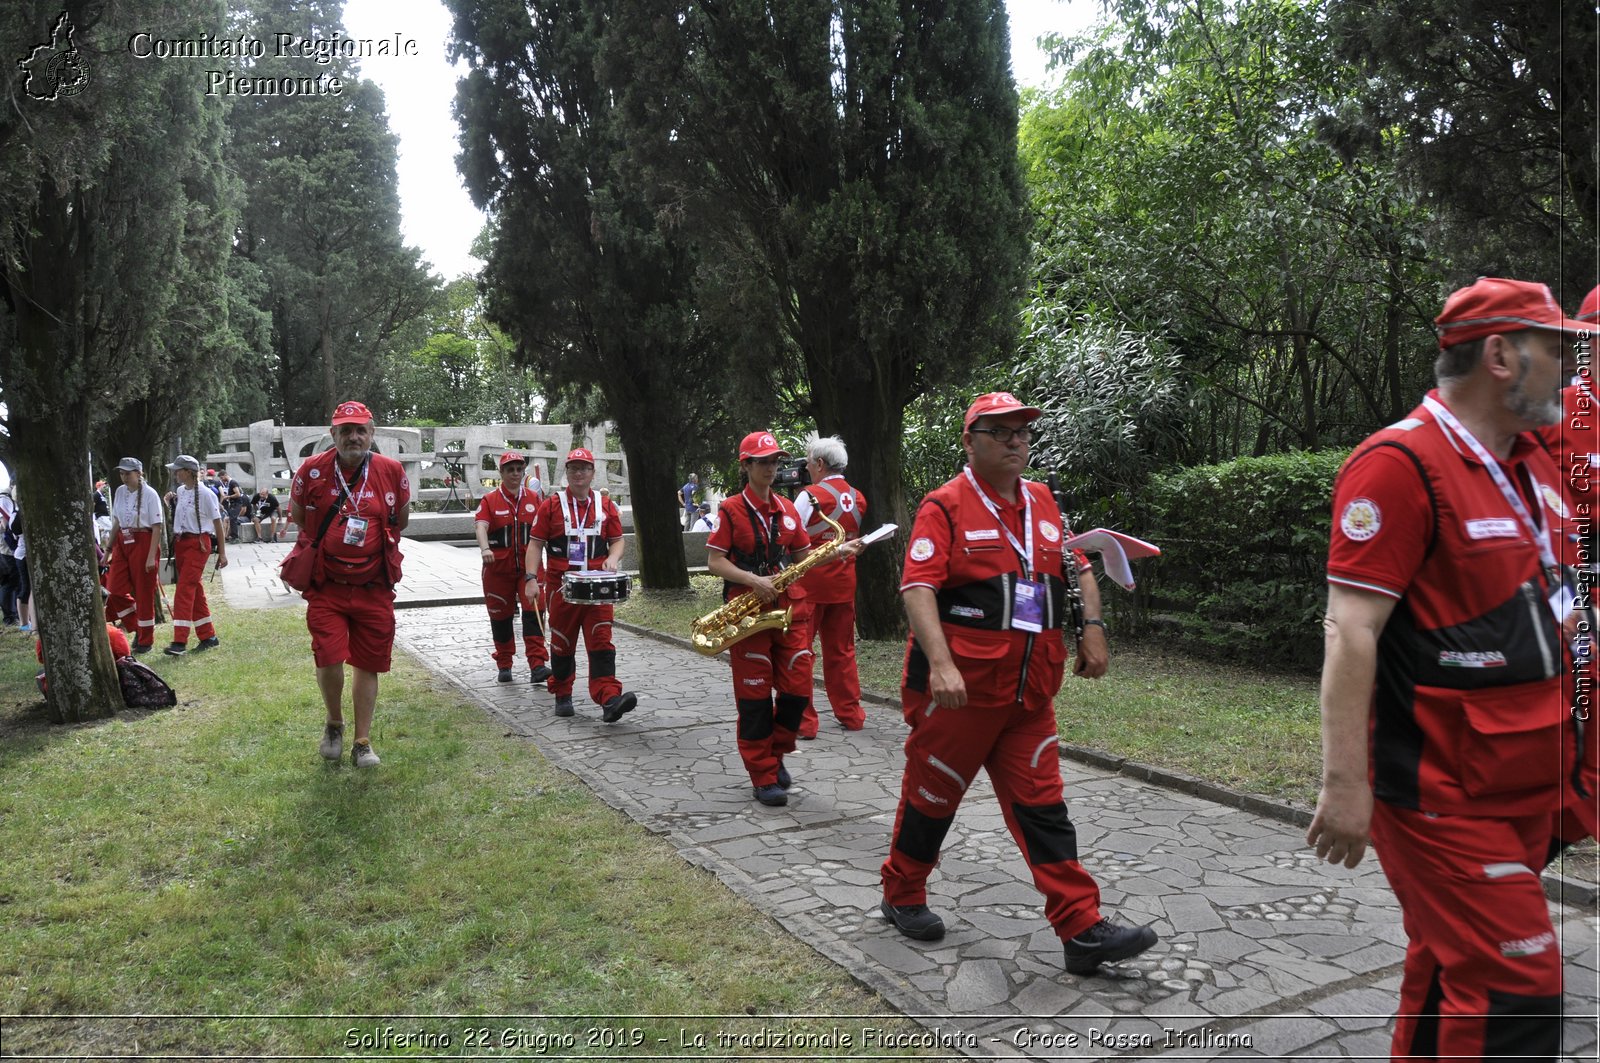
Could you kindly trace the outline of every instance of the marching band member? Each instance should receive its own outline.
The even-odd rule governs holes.
[[[546,645],[540,621],[536,581],[525,580],[524,566],[533,523],[541,500],[525,483],[526,456],[509,450],[498,458],[502,484],[482,498],[473,524],[482,559],[482,584],[491,627],[499,683],[513,682],[512,667],[516,655],[512,622],[521,606],[524,649],[530,669],[530,682],[546,681],[552,673],[546,662]]]
[[[803,580],[809,611],[807,646],[813,633],[820,637],[824,687],[836,718],[845,731],[859,731],[865,723],[855,652],[856,565],[853,557],[843,557],[819,566]],[[807,470],[812,484],[795,499],[796,511],[814,545],[821,545],[833,538],[833,530],[821,519],[825,516],[842,526],[847,539],[858,539],[867,507],[866,497],[843,478],[848,459],[844,443],[837,436],[821,437],[814,433],[807,438]],[[808,701],[799,730],[800,739],[814,739],[820,723],[813,702]]]
[[[743,491],[720,502],[718,526],[707,539],[709,571],[724,580],[724,601],[731,600],[748,587],[768,609],[788,603],[795,606],[795,618],[788,630],[759,630],[730,647],[737,716],[737,745],[758,802],[770,806],[786,805],[792,780],[782,758],[794,750],[798,729],[812,690],[812,655],[809,645],[809,630],[803,618],[806,592],[796,583],[779,591],[771,581],[790,561],[797,562],[810,552],[811,541],[793,504],[771,489],[780,459],[787,456],[770,432],[758,431],[745,436],[738,453],[747,484]],[[858,541],[844,548],[852,556],[861,549]]]
[[[620,514],[611,500],[591,490],[595,466],[594,456],[587,448],[575,448],[566,457],[567,486],[546,498],[535,513],[526,558],[524,583],[536,580],[541,556],[544,560],[544,589],[549,606],[550,693],[555,696],[554,715],[572,717],[577,638],[580,628],[588,654],[590,697],[602,707],[602,721],[613,724],[637,705],[636,694],[624,691],[615,674],[615,649],[612,639],[613,606],[609,604],[578,605],[567,601],[562,589],[562,577],[568,570],[618,572],[624,545]]]

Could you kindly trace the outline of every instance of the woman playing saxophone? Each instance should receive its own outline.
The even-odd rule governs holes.
[[[737,744],[757,801],[768,806],[786,805],[792,778],[782,758],[794,750],[801,717],[812,693],[812,653],[806,642],[804,591],[793,581],[779,576],[791,562],[800,563],[810,550],[810,540],[792,503],[771,489],[781,459],[788,456],[768,430],[747,434],[739,449],[740,466],[748,482],[744,490],[720,503],[718,527],[708,539],[708,571],[724,580],[725,602],[752,591],[764,609],[785,605],[792,611],[784,624],[776,620],[745,625],[750,632],[729,645],[738,718]],[[859,539],[838,547],[838,556],[853,556],[861,550]],[[696,643],[703,641],[704,632],[696,631]]]

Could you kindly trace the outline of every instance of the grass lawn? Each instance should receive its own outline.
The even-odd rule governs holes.
[[[1055,703],[1062,736],[1072,743],[1181,772],[1246,791],[1313,805],[1320,782],[1320,728],[1315,678],[1255,671],[1165,651],[1154,643],[1129,644],[1112,638],[1110,675],[1096,682],[1069,677]],[[618,619],[686,638],[691,621],[720,605],[720,579],[696,575],[689,591],[639,592],[617,608]],[[862,686],[897,700],[905,643],[862,641],[856,646]]]
[[[46,1018],[5,1021],[5,1052],[82,1056],[139,1053],[334,1055],[350,1051],[532,1054],[541,1037],[575,1038],[565,1053],[609,1057],[674,1048],[681,1036],[766,1028],[828,1033],[833,1021],[762,1016],[886,1014],[886,1004],[587,790],[401,653],[382,686],[373,742],[385,764],[370,772],[326,765],[315,753],[322,715],[300,610],[241,611],[216,603],[222,649],[189,659],[144,657],[179,690],[179,707],[66,728],[49,723],[34,691],[32,642],[12,632],[0,637],[0,1011],[31,1016],[204,1014],[194,1019]],[[385,1026],[432,1043],[381,1040]],[[921,1028],[892,1019],[871,1024],[910,1032]]]

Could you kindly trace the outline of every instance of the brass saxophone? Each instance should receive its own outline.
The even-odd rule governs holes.
[[[693,621],[691,625],[691,642],[694,649],[702,655],[713,656],[755,633],[772,629],[787,630],[792,623],[793,605],[780,609],[764,610],[758,594],[752,589],[735,597],[716,610]],[[818,509],[818,516],[833,529],[834,538],[806,555],[801,561],[784,569],[770,580],[774,588],[780,591],[804,576],[814,567],[833,559],[846,542],[844,528]]]

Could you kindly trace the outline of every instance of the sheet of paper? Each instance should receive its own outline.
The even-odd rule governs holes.
[[[864,546],[880,540],[893,534],[897,529],[897,525],[891,523],[882,526],[870,533],[860,538],[860,540]]]
[[[1137,558],[1160,555],[1160,549],[1153,544],[1135,537],[1102,528],[1096,528],[1067,538],[1063,546],[1087,553],[1099,553],[1104,572],[1124,589],[1131,590],[1136,586],[1129,561]]]

